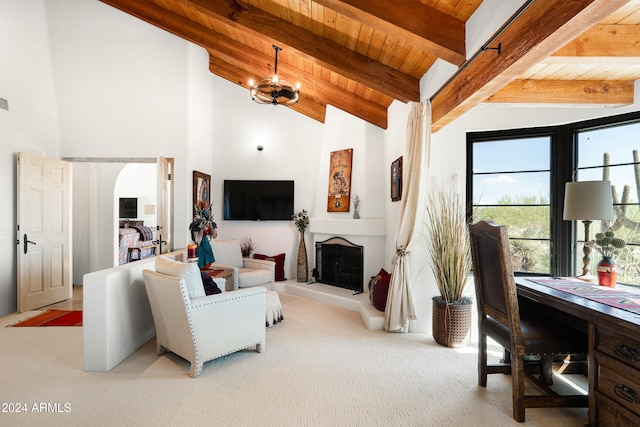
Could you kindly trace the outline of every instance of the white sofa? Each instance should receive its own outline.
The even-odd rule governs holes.
[[[274,290],[275,276],[275,262],[266,260],[262,260],[242,257],[239,240],[231,239],[229,240],[211,240],[211,246],[215,260],[211,265],[210,269],[223,269],[232,271],[232,290],[257,286],[263,286],[270,290]]]
[[[201,373],[204,363],[222,356],[254,346],[258,353],[265,350],[265,311],[266,289],[261,287],[192,298],[185,278],[147,270],[142,272],[155,326],[157,343],[156,352],[159,356],[168,350],[191,362],[191,376],[196,377]]]

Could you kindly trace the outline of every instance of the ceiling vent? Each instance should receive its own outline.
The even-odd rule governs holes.
[[[9,110],[8,104],[8,100],[3,98],[0,98],[0,109]]]

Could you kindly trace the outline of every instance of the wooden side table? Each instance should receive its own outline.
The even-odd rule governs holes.
[[[233,285],[232,280],[233,273],[231,270],[217,269],[205,269],[201,270],[206,273],[211,277],[215,279],[221,279],[225,281],[225,289],[220,290],[227,291],[232,290]]]

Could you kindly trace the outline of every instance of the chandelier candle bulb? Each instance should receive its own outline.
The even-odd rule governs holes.
[[[300,85],[298,84],[295,88],[285,80],[280,78],[277,73],[278,59],[278,52],[283,49],[275,45],[271,45],[275,51],[274,75],[269,79],[264,79],[254,83],[252,79],[249,84],[251,99],[260,104],[283,105],[288,106],[296,104],[299,99],[299,93]]]

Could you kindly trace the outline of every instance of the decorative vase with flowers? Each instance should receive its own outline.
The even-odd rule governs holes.
[[[296,227],[300,233],[300,238],[297,263],[297,282],[308,282],[308,266],[305,242],[304,239],[304,233],[309,224],[309,219],[307,211],[303,209],[302,211],[296,213],[292,218]]]
[[[626,246],[626,242],[620,238],[616,238],[613,230],[595,234],[595,240],[591,240],[586,245],[598,251],[603,257],[597,266],[598,282],[601,286],[615,287],[618,275],[618,268],[613,258],[614,256],[619,254],[621,249]]]
[[[215,260],[208,238],[217,238],[217,226],[213,219],[211,210],[207,203],[203,201],[198,201],[195,206],[195,216],[189,228],[193,242],[197,245],[197,255],[199,268],[203,269],[207,269]],[[188,248],[188,255],[190,258],[192,254],[190,248]]]

